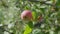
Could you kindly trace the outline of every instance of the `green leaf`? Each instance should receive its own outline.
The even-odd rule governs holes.
[[[37,12],[32,12],[33,19],[36,20],[37,18]]]
[[[32,32],[32,28],[30,28],[27,24],[24,32],[24,34],[30,34]]]
[[[33,28],[33,24],[32,21],[29,21],[28,26],[31,28]]]
[[[60,7],[60,0],[57,0],[56,5],[59,9]]]

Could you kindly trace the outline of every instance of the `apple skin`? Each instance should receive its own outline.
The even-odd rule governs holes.
[[[21,14],[21,19],[24,20],[31,20],[32,18],[32,14],[31,10],[24,10]]]

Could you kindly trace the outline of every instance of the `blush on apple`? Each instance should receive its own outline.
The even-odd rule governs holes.
[[[24,20],[31,20],[32,18],[32,14],[31,10],[24,10],[21,14],[21,19]]]

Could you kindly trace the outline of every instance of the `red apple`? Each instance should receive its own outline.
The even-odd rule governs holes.
[[[24,10],[21,14],[21,19],[24,20],[31,20],[32,18],[32,14],[31,10]]]

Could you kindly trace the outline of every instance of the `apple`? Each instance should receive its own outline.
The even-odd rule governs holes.
[[[31,20],[32,18],[32,11],[30,10],[24,10],[21,14],[21,19],[24,20]]]

